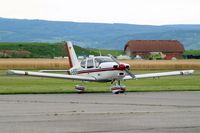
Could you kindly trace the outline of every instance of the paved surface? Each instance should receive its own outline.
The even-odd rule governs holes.
[[[108,94],[62,94],[48,95],[50,94],[42,95],[0,95],[0,133],[67,133],[65,132],[76,133],[86,132],[93,133],[108,133],[112,132],[123,133],[134,133],[132,132],[141,133],[200,133],[200,92],[158,92],[156,93],[129,93],[120,95]]]

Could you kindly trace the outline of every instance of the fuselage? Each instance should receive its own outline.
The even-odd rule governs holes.
[[[85,76],[92,77],[96,78],[98,82],[109,82],[115,80],[119,80],[123,79],[126,75],[125,68],[129,67],[129,65],[124,63],[119,65],[115,62],[109,57],[105,56],[99,56],[95,57],[87,58],[81,61],[79,66],[74,67],[70,69],[70,74],[75,75],[80,75]]]

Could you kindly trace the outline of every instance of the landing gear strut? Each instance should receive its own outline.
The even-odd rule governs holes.
[[[115,85],[111,86],[111,89],[112,93],[116,94],[123,93],[126,91],[126,86],[122,86],[120,83],[120,80],[118,80]]]

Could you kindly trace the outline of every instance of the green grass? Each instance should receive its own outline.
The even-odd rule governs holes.
[[[33,58],[51,58],[55,56],[65,56],[66,54],[65,50],[62,48],[64,48],[63,44],[59,43],[52,44],[48,43],[44,43],[30,42],[0,42],[0,50],[15,50],[17,51],[21,50],[25,50],[31,52],[31,53],[30,57]],[[13,57],[15,57],[14,55]]]
[[[103,55],[108,56],[106,55],[110,54],[114,56],[124,55],[125,54],[123,50],[114,50],[100,49],[90,49],[93,51],[100,54],[100,52],[102,56]]]
[[[184,53],[184,55],[188,55],[199,56],[200,54],[200,50],[186,50]]]
[[[14,76],[9,76],[5,75],[6,71],[0,71],[0,94],[29,94],[50,93],[76,93],[75,89],[74,91],[74,85],[82,83],[79,81],[74,81],[61,79],[43,78],[34,77]],[[127,86],[127,91],[133,92],[164,91],[200,91],[200,77],[198,76],[174,76],[170,77],[165,77],[157,79],[146,79],[134,80],[124,81],[123,84]],[[87,90],[86,91],[90,93],[97,92],[110,92],[110,83],[97,83],[87,82],[86,81],[85,86]],[[195,72],[199,74],[200,74],[200,71]],[[145,73],[143,70],[141,73]]]

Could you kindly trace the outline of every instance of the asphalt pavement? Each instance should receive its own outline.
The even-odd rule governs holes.
[[[192,91],[190,92],[157,92],[135,93],[120,94],[116,95],[111,93],[99,94],[92,93],[88,94],[50,94],[28,95],[0,95],[0,133],[83,133],[81,132],[90,133],[109,133],[113,132],[122,133],[200,133],[200,92],[196,91]]]

